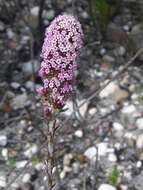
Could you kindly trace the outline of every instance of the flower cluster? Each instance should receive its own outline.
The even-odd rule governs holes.
[[[38,93],[41,97],[44,108],[44,111],[47,115],[51,113],[56,109],[62,108],[65,104],[65,102],[71,93],[73,88],[74,74],[74,70],[75,72],[77,66],[76,62],[77,56],[78,58],[79,51],[82,46],[82,39],[83,35],[80,23],[72,16],[66,15],[62,15],[55,18],[47,29],[46,29],[44,42],[43,44],[41,56],[42,60],[40,69],[39,74],[43,82],[43,86],[38,89]]]

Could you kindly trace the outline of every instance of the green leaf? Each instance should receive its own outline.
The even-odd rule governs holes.
[[[33,166],[37,165],[40,161],[40,160],[37,156],[33,156],[32,159],[32,164]]]
[[[91,12],[93,19],[95,22],[98,21],[99,21],[101,26],[104,28],[106,26],[113,15],[115,11],[115,5],[114,7],[111,3],[110,5],[107,0],[90,0],[90,4]]]
[[[116,166],[115,165],[111,172],[109,176],[109,183],[114,186],[116,187],[118,185],[120,174],[120,172]]]
[[[6,165],[13,167],[15,167],[16,163],[16,159],[14,158],[9,158],[9,160],[7,160]]]

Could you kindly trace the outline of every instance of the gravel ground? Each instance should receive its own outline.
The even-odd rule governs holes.
[[[72,8],[72,0],[65,1],[61,0],[53,1],[46,1],[41,19],[43,22],[43,28],[37,27],[38,21],[39,1],[30,1],[29,6],[25,0],[22,0],[18,5],[11,1],[0,2],[0,52],[1,56],[0,63],[0,165],[0,190],[3,190],[10,183],[9,190],[44,190],[44,184],[46,180],[43,174],[43,160],[46,156],[46,146],[44,146],[45,139],[43,134],[44,130],[42,118],[42,110],[40,102],[34,90],[40,85],[40,79],[38,76],[38,71],[40,63],[39,58],[42,36],[42,31],[56,15],[63,12],[76,14],[82,24],[85,36],[85,40],[78,66],[76,86],[75,86],[77,106],[85,102],[80,108],[78,114],[74,108],[72,100],[68,100],[66,107],[66,111],[57,119],[61,127],[57,130],[56,143],[56,154],[60,180],[58,185],[53,189],[78,190],[143,190],[143,95],[143,54],[140,55],[117,79],[113,81],[96,96],[92,100],[86,101],[95,91],[104,85],[120,71],[136,52],[143,47],[143,28],[141,14],[143,10],[142,0],[137,2],[133,0],[114,1],[110,6],[114,11],[108,16],[104,27],[102,17],[94,21],[87,0],[79,0]],[[34,72],[33,74],[32,63],[34,66]]]

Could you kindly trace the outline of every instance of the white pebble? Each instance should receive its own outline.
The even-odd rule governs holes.
[[[105,48],[101,48],[103,49],[100,49],[100,55],[104,56],[102,55],[106,54],[107,50]]]
[[[7,145],[7,136],[3,135],[0,135],[0,146],[4,146],[3,147]]]
[[[11,85],[12,88],[14,89],[18,89],[20,86],[20,84],[16,82],[12,82]]]
[[[136,112],[137,111],[135,106],[133,105],[129,105],[124,107],[123,106],[122,113],[127,114],[131,114]]]
[[[81,130],[77,130],[76,132],[75,130],[75,135],[76,137],[81,138],[83,137],[83,131]]]
[[[24,183],[26,183],[30,181],[31,175],[28,173],[27,173],[23,176],[22,181]]]
[[[108,147],[108,144],[103,142],[98,144],[97,143],[98,151],[98,155],[101,156],[105,156],[108,150],[107,145]]]
[[[34,155],[38,153],[38,149],[39,150],[37,145],[35,144],[33,145],[24,152],[24,154],[26,157],[30,158]]]
[[[28,161],[26,160],[22,160],[24,161],[18,161],[16,164],[16,168],[19,169],[25,167],[25,165],[26,165]]]
[[[100,190],[116,190],[116,188],[108,184],[101,184],[99,188],[97,189]]]
[[[117,158],[115,154],[114,153],[110,153],[108,156],[108,160],[111,162],[116,162],[117,160]]]
[[[143,134],[140,134],[137,139],[136,142],[136,148],[140,150],[143,149]]]
[[[44,168],[44,164],[41,162],[42,163],[37,163],[35,166],[35,168],[39,171],[43,169]]]
[[[97,111],[97,109],[96,108],[93,108],[89,109],[88,113],[91,115],[94,115]]]
[[[143,128],[143,118],[140,118],[136,120],[136,125],[138,129],[142,130]]]
[[[1,152],[1,155],[6,159],[4,160],[8,160],[8,149],[7,148],[3,148]]]
[[[35,17],[37,17],[39,13],[39,8],[40,7],[37,6],[33,7],[30,11],[31,15]]]
[[[126,25],[124,25],[123,28],[124,31],[128,32],[130,30],[130,26]]]
[[[115,122],[113,124],[113,129],[116,131],[123,131],[124,129],[123,125],[119,124],[121,123]]]
[[[84,153],[85,156],[90,160],[94,160],[96,156],[97,151],[95,147],[93,146],[94,147],[89,147]]]
[[[136,165],[137,168],[140,168],[142,166],[142,162],[140,161],[138,161]]]

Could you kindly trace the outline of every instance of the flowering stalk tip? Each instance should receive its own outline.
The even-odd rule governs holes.
[[[82,42],[83,34],[80,23],[72,16],[67,15],[63,15],[55,18],[47,29],[46,29],[44,41],[41,54],[42,61],[39,73],[43,83],[43,86],[38,89],[38,94],[40,95],[44,108],[44,114],[48,115],[52,113],[57,109],[63,108],[67,99],[72,92],[73,88],[74,76],[74,72],[77,67],[76,61],[79,54],[79,51],[82,46]]]

